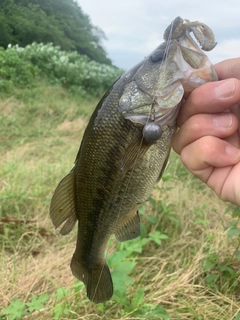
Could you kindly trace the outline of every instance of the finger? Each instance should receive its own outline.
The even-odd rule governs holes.
[[[208,180],[212,172],[215,167],[221,168],[222,167],[232,166],[240,161],[240,150],[232,145],[225,141],[212,136],[205,136],[194,142],[188,145],[182,150],[181,155],[181,159],[183,163],[188,169],[191,172],[204,182],[207,183]]]
[[[228,79],[226,80],[208,83],[201,86],[192,91],[192,92],[185,102],[181,108],[177,121],[178,126],[180,126],[190,117],[195,114],[200,113],[219,113],[225,110],[230,108],[234,105],[240,101],[240,80],[234,79]]]
[[[172,142],[172,146],[175,151],[180,154],[183,148],[189,144],[205,136],[215,136],[219,138],[224,138],[228,137],[234,133],[238,128],[238,119],[234,114],[230,113],[223,113],[221,114],[215,114],[211,115],[205,114],[198,114],[191,117],[180,127],[179,131],[175,134]]]
[[[228,59],[214,65],[214,67],[218,74],[220,80],[223,79],[231,78],[235,78],[240,79],[240,58],[235,58],[233,59]]]
[[[238,162],[238,163],[232,166],[232,165],[221,168],[215,168],[211,174],[211,175],[207,181],[207,185],[214,190],[217,195],[222,199],[228,201],[237,205],[240,206],[240,200],[239,196],[240,192],[240,187],[238,179],[235,178],[239,176],[240,168],[240,162]]]

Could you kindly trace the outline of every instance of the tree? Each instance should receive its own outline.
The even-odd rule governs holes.
[[[33,42],[44,43],[52,42],[55,45],[59,45],[63,50],[70,51],[76,51],[81,54],[87,55],[89,58],[101,63],[112,64],[101,44],[102,39],[105,37],[104,32],[96,26],[92,25],[88,16],[84,14],[80,6],[73,0],[0,0],[0,22],[1,32],[0,45],[6,48],[9,43],[24,46]]]

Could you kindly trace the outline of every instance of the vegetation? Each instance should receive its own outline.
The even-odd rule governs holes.
[[[60,46],[62,50],[69,51],[76,51],[80,54],[88,56],[89,58],[98,62],[111,65],[111,61],[108,57],[101,43],[105,36],[103,31],[92,24],[88,16],[84,14],[81,8],[76,1],[72,0],[0,0],[0,25],[1,33],[0,46],[7,48],[8,44],[17,45],[24,47],[32,42],[43,43],[52,43],[55,45]]]
[[[121,75],[123,71],[113,66],[110,66],[93,61],[86,57],[73,52],[69,53],[61,50],[57,47],[50,44],[40,44],[34,43],[23,48],[9,45],[6,50],[0,48],[0,92],[11,92],[14,87],[25,87],[32,88],[36,86],[38,80],[44,78],[49,84],[60,84],[66,88],[79,93],[83,96],[88,95],[99,96],[100,93],[108,89],[117,78]]]
[[[0,251],[0,318],[4,320],[33,319],[76,319],[93,320],[124,319],[239,320],[240,316],[239,296],[240,292],[239,280],[240,258],[239,224],[240,210],[221,201],[197,179],[191,176],[181,164],[177,155],[172,153],[169,165],[160,183],[153,191],[149,201],[140,208],[141,222],[141,237],[124,243],[117,243],[113,237],[110,241],[106,255],[113,277],[115,291],[112,301],[97,305],[88,301],[84,286],[72,276],[69,265],[76,241],[76,228],[69,235],[62,237],[54,230],[49,217],[49,205],[53,192],[61,178],[71,169],[88,119],[99,99],[90,91],[90,85],[95,86],[96,76],[96,65],[89,63],[89,74],[95,74],[85,86],[78,80],[84,91],[74,90],[78,83],[71,83],[72,63],[80,70],[83,58],[72,54],[62,53],[59,48],[35,44],[24,49],[9,47],[6,52],[0,50],[1,78],[0,121]],[[112,69],[106,69],[106,83],[113,80]],[[60,54],[64,56],[61,67],[55,64],[53,56],[58,55],[57,62],[61,61]],[[65,73],[68,80],[61,80]],[[102,91],[106,86],[100,86]]]

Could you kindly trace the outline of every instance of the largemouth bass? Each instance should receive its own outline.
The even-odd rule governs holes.
[[[209,60],[190,35],[192,31],[204,50],[211,50],[216,44],[211,29],[202,23],[198,22],[190,22],[177,17],[164,32],[164,42],[157,47],[152,53],[134,67],[122,75],[107,92],[100,101],[91,117],[83,137],[75,162],[75,166],[65,178],[58,185],[51,201],[50,214],[53,224],[57,228],[62,225],[60,232],[63,236],[70,232],[78,220],[77,246],[71,261],[71,268],[73,275],[85,284],[88,298],[96,303],[103,302],[110,299],[113,293],[113,284],[109,268],[104,259],[104,253],[110,237],[113,233],[118,241],[130,240],[140,235],[139,217],[137,211],[140,205],[147,200],[154,185],[160,180],[167,163],[171,147],[171,141],[176,128],[175,121],[180,107],[184,100],[184,94],[209,81],[217,81],[217,75]]]

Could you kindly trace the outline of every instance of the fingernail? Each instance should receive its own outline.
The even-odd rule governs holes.
[[[232,125],[233,121],[232,114],[230,113],[226,113],[222,114],[219,114],[214,116],[212,122],[213,120],[213,124],[217,127],[230,128]]]
[[[227,147],[226,145],[226,151],[227,155],[233,159],[234,159],[238,160],[240,157],[240,150],[237,148],[233,146],[228,145]]]
[[[235,82],[231,79],[227,79],[229,80],[225,80],[218,83],[215,89],[216,95],[219,98],[228,98],[233,96],[235,92]]]

